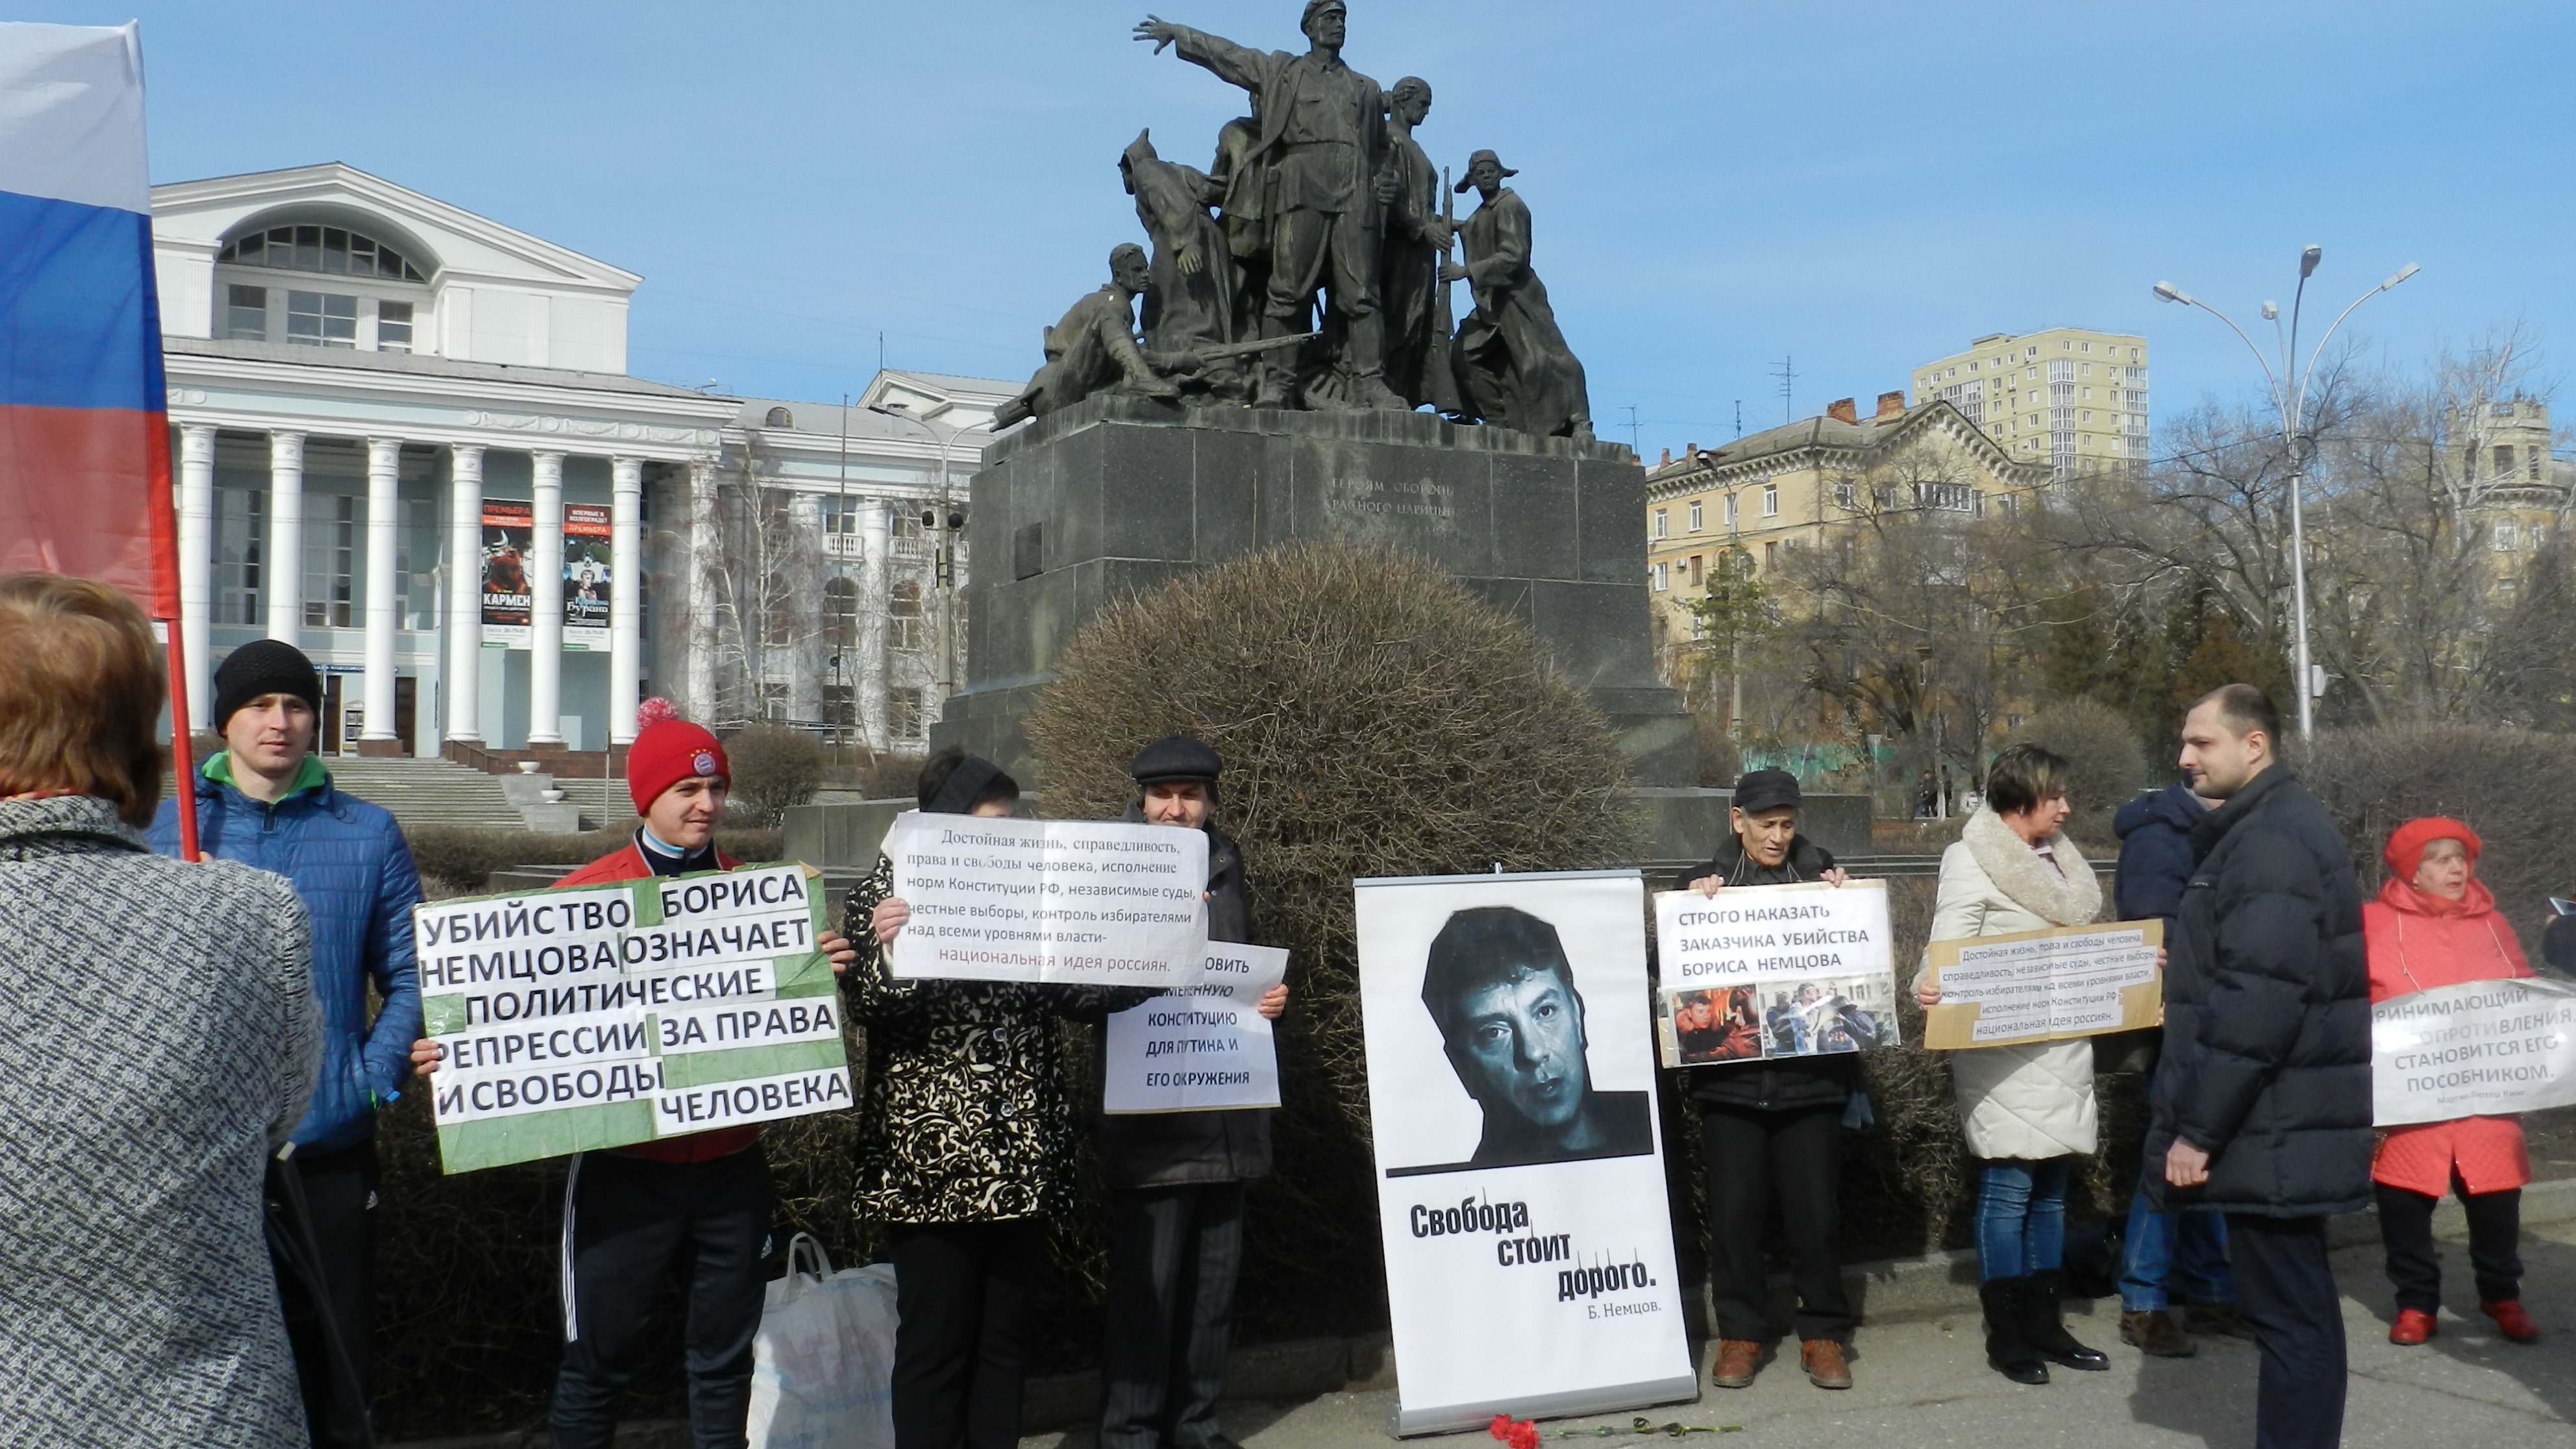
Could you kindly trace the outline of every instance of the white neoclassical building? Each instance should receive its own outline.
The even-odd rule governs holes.
[[[215,662],[260,636],[297,642],[325,671],[324,749],[351,755],[595,751],[629,741],[639,697],[665,693],[711,724],[781,719],[882,748],[917,748],[955,676],[962,499],[1008,382],[881,372],[851,407],[732,397],[628,376],[627,316],[640,276],[336,163],[155,187],[155,244],[173,434],[192,723],[204,726]]]

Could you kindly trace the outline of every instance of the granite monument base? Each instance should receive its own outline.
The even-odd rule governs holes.
[[[1103,606],[1205,567],[1300,539],[1341,539],[1398,546],[1426,556],[1505,614],[1527,625],[1611,724],[1639,787],[1686,787],[1695,783],[1696,732],[1676,693],[1656,679],[1649,644],[1642,471],[1625,447],[1448,423],[1427,413],[1321,413],[1179,406],[1104,395],[1044,418],[993,443],[970,492],[967,679],[933,730],[933,742],[983,753],[1041,789],[1023,723],[1080,627]]]

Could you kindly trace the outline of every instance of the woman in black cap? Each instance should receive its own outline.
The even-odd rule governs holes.
[[[1703,1162],[1708,1181],[1712,1294],[1720,1341],[1711,1382],[1732,1389],[1750,1385],[1770,1338],[1764,1237],[1770,1204],[1777,1199],[1799,1304],[1795,1316],[1803,1368],[1816,1386],[1837,1390],[1852,1385],[1844,1349],[1856,1322],[1841,1276],[1836,1240],[1842,1124],[1857,1083],[1854,1059],[1847,1054],[1794,1056],[1688,1068],[1689,1090],[1700,1106]],[[1728,833],[1710,861],[1685,875],[1685,886],[1711,896],[1724,888],[1822,881],[1840,885],[1846,877],[1831,854],[1796,832],[1802,796],[1796,778],[1785,770],[1763,769],[1744,774],[1734,787]]]
[[[908,905],[892,895],[893,863],[882,854],[875,870],[848,898],[844,930],[861,954],[843,981],[850,1016],[866,1027],[867,1048],[855,1212],[885,1224],[897,1277],[898,1323],[891,1408],[897,1449],[1012,1449],[1019,1441],[1024,1365],[1021,1322],[1048,1223],[1071,1209],[1076,1142],[1065,1082],[1060,1019],[1097,1020],[1106,1010],[1141,1000],[1146,992],[999,982],[895,979],[888,948],[909,919]],[[992,762],[951,749],[931,758],[917,781],[917,802],[924,813],[1010,816],[1020,795],[1016,782]]]

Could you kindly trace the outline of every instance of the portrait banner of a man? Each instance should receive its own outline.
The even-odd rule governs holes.
[[[1357,880],[1355,887],[1362,1008],[1388,1288],[1400,1386],[1398,1434],[1482,1426],[1499,1412],[1536,1419],[1688,1400],[1693,1394],[1654,1102],[1655,1038],[1648,1012],[1644,882],[1634,871]]]

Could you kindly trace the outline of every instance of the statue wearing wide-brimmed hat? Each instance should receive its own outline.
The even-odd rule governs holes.
[[[1504,166],[1494,150],[1475,150],[1455,191],[1477,190],[1481,206],[1460,228],[1466,265],[1443,268],[1444,281],[1469,281],[1476,307],[1458,328],[1452,351],[1461,391],[1474,415],[1486,422],[1537,434],[1589,439],[1592,435],[1584,370],[1561,334],[1542,282],[1531,267],[1532,221],[1526,204],[1501,182],[1519,173]]]

